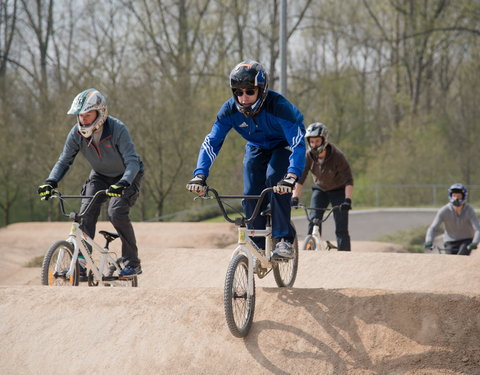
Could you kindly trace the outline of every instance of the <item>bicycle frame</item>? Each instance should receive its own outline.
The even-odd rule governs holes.
[[[335,209],[339,209],[339,206],[334,206],[331,208],[323,208],[307,207],[302,204],[300,204],[296,207],[300,207],[304,209],[308,221],[313,224],[313,227],[311,235],[313,237],[316,244],[316,249],[323,250],[329,250],[333,248],[336,249],[337,247],[327,240],[323,239],[320,233],[320,228],[319,224],[324,222],[328,219]],[[309,215],[308,210],[317,211],[321,211],[328,212],[326,216],[321,219],[316,218],[311,220]]]
[[[85,258],[87,270],[91,270],[93,274],[94,282],[100,282],[109,281],[104,279],[104,271],[106,266],[115,266],[116,271],[120,272],[120,268],[115,260],[111,257],[109,249],[99,245],[79,228],[79,223],[75,222],[72,225],[71,231],[67,240],[69,242],[74,246],[74,252],[68,272],[66,273],[66,277],[72,276],[74,271],[75,265],[80,254]],[[92,255],[95,251],[100,254],[100,262],[98,266],[95,263]],[[59,256],[54,272],[59,272],[58,268],[61,260],[61,256]],[[91,253],[87,248],[86,244],[90,245],[92,249]]]
[[[74,251],[69,268],[65,275],[67,279],[73,275],[76,263],[80,254],[86,259],[86,268],[92,272],[93,278],[93,282],[98,283],[110,282],[117,279],[108,279],[115,271],[120,272],[121,268],[111,255],[107,244],[104,248],[98,244],[84,232],[80,228],[80,220],[88,211],[96,200],[101,196],[106,195],[106,190],[100,190],[94,196],[71,195],[62,195],[54,189],[52,198],[58,198],[62,215],[73,220],[72,226],[68,238],[65,240],[73,245]],[[68,198],[91,198],[83,212],[79,213],[73,212],[66,214],[63,199]],[[54,270],[54,274],[58,274],[60,270],[60,266],[63,256],[63,248],[57,259]],[[93,258],[94,251],[100,254],[98,268]],[[108,265],[109,275],[104,274]],[[91,251],[88,250],[87,244],[91,246]]]

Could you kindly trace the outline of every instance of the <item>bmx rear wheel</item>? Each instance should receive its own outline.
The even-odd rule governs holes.
[[[74,252],[73,245],[69,242],[62,240],[54,243],[46,252],[42,265],[41,280],[43,285],[56,286],[78,286],[79,282],[79,265],[77,261],[75,264],[73,274],[67,278],[66,274],[70,267]],[[58,271],[55,273],[55,268],[58,262]]]
[[[278,287],[292,287],[295,281],[297,273],[299,256],[297,236],[295,238],[293,245],[292,244],[294,254],[293,258],[286,261],[276,263],[273,268],[273,272],[276,283]]]
[[[236,337],[245,337],[248,333],[252,325],[255,306],[255,281],[253,278],[253,293],[249,296],[248,289],[248,260],[246,256],[242,254],[237,254],[231,261],[228,267],[225,281],[224,292],[224,308],[227,324],[231,333]]]
[[[305,239],[303,246],[303,250],[316,250],[316,244],[315,240],[312,235],[307,235],[307,237]]]

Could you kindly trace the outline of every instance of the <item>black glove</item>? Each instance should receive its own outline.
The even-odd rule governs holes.
[[[48,181],[47,179],[44,184],[39,186],[37,191],[42,200],[48,200],[52,195],[52,190],[53,190],[57,187],[57,183],[53,181]]]
[[[350,198],[346,198],[344,202],[340,205],[340,211],[347,211],[352,209],[352,207],[351,203],[352,203]]]
[[[424,247],[427,250],[431,250],[433,246],[433,243],[429,241],[427,242],[425,242]]]
[[[110,185],[107,191],[107,196],[112,197],[121,197],[123,194],[125,189],[131,185],[128,182],[121,180],[116,183],[117,184]]]
[[[299,198],[297,197],[292,197],[291,202],[291,206],[294,207],[298,207],[299,203]]]
[[[293,190],[296,182],[296,178],[291,176],[285,176],[282,180],[278,182],[276,186],[273,187],[273,189],[274,193],[283,194],[287,193],[291,193]]]
[[[206,190],[207,186],[206,181],[206,176],[202,174],[198,174],[200,175],[197,175],[187,183],[186,188],[188,190],[191,192],[199,194],[204,194]]]

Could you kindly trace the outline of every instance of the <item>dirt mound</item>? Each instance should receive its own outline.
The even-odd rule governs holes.
[[[202,374],[381,374],[431,375],[442,374],[480,374],[480,256],[475,253],[470,257],[401,253],[402,249],[390,244],[353,242],[352,252],[302,252],[295,289],[278,289],[271,275],[257,281],[257,300],[253,328],[246,339],[236,339],[228,331],[223,314],[223,283],[232,248],[224,246],[235,241],[235,230],[230,224],[154,223],[135,223],[144,271],[139,278],[140,288],[54,288],[39,286],[39,268],[24,268],[23,264],[44,252],[54,240],[65,238],[69,223],[23,223],[0,229],[0,337],[2,374],[83,374],[87,373]],[[113,229],[106,223],[100,223],[98,229]]]

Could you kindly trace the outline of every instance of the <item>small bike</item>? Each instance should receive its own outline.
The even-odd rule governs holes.
[[[94,196],[72,195],[62,195],[58,190],[52,190],[52,198],[58,198],[62,215],[68,217],[73,221],[68,239],[55,242],[47,251],[43,260],[41,275],[42,284],[52,286],[78,286],[80,279],[80,270],[79,255],[85,257],[88,286],[97,286],[101,284],[105,286],[121,286],[138,287],[137,276],[122,277],[118,275],[123,267],[123,258],[116,258],[115,254],[109,250],[109,244],[120,235],[103,230],[98,232],[105,237],[106,243],[103,247],[98,244],[79,228],[80,219],[87,213],[97,199],[106,194],[106,190],[100,190]],[[64,199],[73,199],[91,198],[89,202],[82,213],[73,212],[66,214],[64,206]]]
[[[260,195],[219,195],[215,189],[207,187],[206,194],[197,198],[210,199],[216,199],[223,215],[227,221],[235,224],[238,229],[238,244],[233,253],[226,274],[224,289],[224,310],[227,324],[231,333],[237,337],[246,337],[252,325],[255,307],[255,274],[261,279],[272,271],[277,285],[281,287],[292,287],[296,278],[298,266],[298,243],[296,237],[293,244],[294,253],[292,259],[278,260],[272,259],[272,252],[276,242],[272,237],[272,220],[270,210],[259,212],[263,201],[267,194],[273,192],[273,188],[265,188]],[[254,211],[249,219],[242,216],[233,219],[229,217],[226,211],[224,201],[230,199],[256,199],[257,201]],[[266,216],[266,229],[248,229],[247,225],[256,218],[258,214]],[[265,237],[265,249],[260,249],[250,237]],[[214,197],[208,195],[209,191]]]
[[[302,250],[310,250],[314,251],[323,250],[337,249],[337,247],[329,241],[323,239],[320,230],[320,224],[326,221],[335,209],[339,209],[339,206],[334,206],[330,209],[326,208],[321,208],[307,207],[300,203],[297,207],[304,208],[306,216],[309,222],[313,224],[312,234],[308,234],[305,238],[303,243]],[[316,218],[311,219],[309,215],[309,210],[313,211],[317,210],[328,212],[326,216],[322,219]]]

